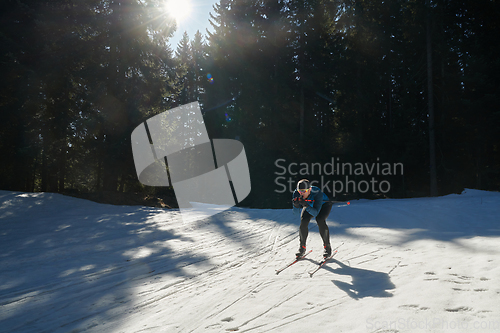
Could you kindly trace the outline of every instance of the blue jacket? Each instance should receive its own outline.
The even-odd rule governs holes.
[[[328,196],[322,192],[319,188],[315,186],[311,186],[311,192],[306,201],[309,205],[304,209],[315,218],[318,215],[324,203],[329,200]],[[296,189],[293,193],[292,199],[296,198],[300,196],[299,192]],[[302,208],[293,207],[293,212],[299,214],[302,210]]]

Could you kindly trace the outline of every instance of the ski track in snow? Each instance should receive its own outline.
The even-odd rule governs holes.
[[[328,220],[333,247],[343,243],[335,257],[310,278],[308,272],[321,260],[322,246],[316,223],[311,220],[308,248],[314,250],[309,256],[277,275],[274,270],[290,261],[298,247],[299,217],[286,210],[234,208],[206,219],[182,221],[179,211],[133,206],[110,206],[50,193],[25,193],[0,191],[0,332],[338,332],[500,332],[499,279],[500,193],[468,190],[461,194],[435,198],[364,200],[334,206]]]

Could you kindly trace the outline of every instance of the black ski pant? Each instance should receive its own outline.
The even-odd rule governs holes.
[[[329,229],[327,225],[326,220],[330,213],[333,205],[333,203],[329,202],[325,202],[316,217],[316,221],[318,225],[320,235],[323,241],[323,246],[330,245]],[[310,221],[313,216],[307,212],[304,207],[301,213],[301,221],[299,230],[300,242],[300,246],[305,247],[308,234],[308,226]]]

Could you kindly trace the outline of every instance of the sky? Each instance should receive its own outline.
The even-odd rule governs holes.
[[[177,24],[177,30],[174,35],[170,40],[170,44],[175,51],[178,43],[181,39],[185,30],[188,34],[191,41],[198,29],[204,37],[206,34],[206,29],[213,31],[212,27],[209,22],[209,14],[210,12],[214,13],[213,6],[215,3],[219,3],[219,0],[190,0],[191,4],[191,11],[188,17],[187,17]],[[175,0],[178,1],[187,1],[185,0]]]

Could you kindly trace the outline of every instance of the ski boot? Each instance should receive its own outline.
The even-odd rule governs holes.
[[[329,245],[324,245],[324,251],[323,256],[325,259],[331,256],[332,252],[332,249],[330,245],[328,244]]]
[[[296,253],[296,257],[299,258],[303,256],[304,256],[306,249],[306,247],[301,245],[299,248],[298,252]]]

